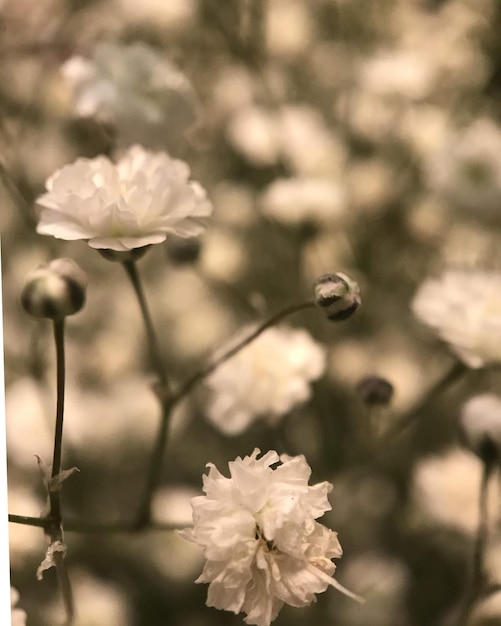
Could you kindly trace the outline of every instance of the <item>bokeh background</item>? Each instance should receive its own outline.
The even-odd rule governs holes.
[[[464,594],[477,520],[480,462],[459,444],[456,425],[462,403],[474,393],[497,389],[499,374],[476,371],[432,402],[409,429],[389,441],[368,440],[368,411],[356,388],[363,376],[378,375],[392,382],[395,392],[391,404],[372,413],[377,434],[398,421],[454,363],[454,356],[413,315],[409,305],[422,280],[449,267],[501,270],[501,5],[494,0],[3,0],[0,4],[0,184],[9,490],[9,512],[38,517],[45,501],[34,454],[51,459],[54,404],[54,356],[50,324],[29,318],[18,302],[25,275],[41,263],[62,255],[74,259],[89,275],[87,305],[67,323],[68,385],[66,407],[64,466],[81,469],[64,485],[63,515],[92,523],[131,520],[139,501],[159,414],[150,384],[142,323],[133,293],[119,264],[107,262],[82,242],[69,243],[37,235],[35,201],[50,174],[78,157],[111,153],[116,130],[100,120],[78,117],[60,67],[73,55],[90,55],[97,42],[144,43],[182,69],[196,91],[198,124],[184,137],[168,143],[181,109],[168,120],[158,144],[190,164],[193,177],[204,185],[215,207],[197,257],[182,263],[167,244],[154,246],[139,264],[170,376],[178,385],[241,327],[310,297],[314,279],[323,272],[345,271],[360,282],[363,305],[349,321],[333,325],[316,309],[298,313],[287,323],[308,330],[327,350],[327,372],[313,384],[312,399],[283,417],[276,429],[259,420],[237,437],[226,436],[206,420],[207,390],[202,384],[176,411],[159,492],[155,495],[155,519],[183,525],[190,521],[190,498],[200,493],[202,473],[210,460],[224,473],[227,462],[256,448],[306,455],[315,481],[332,481],[332,511],[321,520],[339,533],[344,552],[337,569],[339,581],[368,600],[362,607],[330,589],[309,609],[283,609],[276,626],[311,624],[330,626],[448,626]],[[193,584],[202,567],[200,551],[169,531],[152,529],[139,534],[66,533],[67,561],[75,591],[79,626],[185,626],[238,625],[244,618],[205,607],[206,586]],[[47,548],[42,530],[10,523],[12,580],[31,626],[52,626],[63,622],[53,570],[39,583],[34,574]],[[480,604],[475,624],[501,624],[501,601],[495,593]],[[501,582],[501,543],[492,540],[488,565]],[[499,522],[499,489],[494,484],[490,502],[493,530]]]

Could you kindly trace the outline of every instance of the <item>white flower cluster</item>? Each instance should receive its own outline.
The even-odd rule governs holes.
[[[209,474],[204,476],[203,489],[205,495],[192,499],[194,527],[180,532],[182,536],[202,547],[207,560],[202,573],[196,582],[209,584],[207,605],[236,613],[243,612],[247,614],[244,622],[258,626],[269,626],[285,603],[300,608],[315,601],[315,594],[325,591],[330,584],[350,596],[355,597],[332,578],[335,566],[331,559],[342,556],[342,550],[336,534],[315,520],[331,509],[327,496],[332,487],[329,482],[308,486],[311,470],[303,456],[290,457],[271,450],[259,458],[260,450],[255,449],[252,454],[229,463],[230,478],[223,476],[213,464],[208,464]]]
[[[169,145],[169,150],[197,120],[197,101],[192,87],[185,75],[169,60],[161,57],[153,48],[141,42],[125,45],[109,42],[100,42],[95,45],[89,58],[74,56],[63,65],[62,72],[72,92],[76,115],[93,118],[115,125],[119,145],[124,146],[138,142],[153,149]]]
[[[454,353],[467,365],[472,368],[478,368],[501,361],[501,274],[492,272],[478,271],[448,270],[438,279],[428,279],[420,287],[412,303],[412,308],[417,317],[435,330],[441,339],[448,343]]]
[[[266,189],[262,197],[262,207],[265,214],[283,223],[290,225],[295,225],[307,220],[322,224],[327,224],[343,215],[345,207],[345,194],[340,184],[328,179],[308,177],[278,178]]]
[[[501,164],[499,158],[501,147],[501,127],[490,118],[484,117],[475,120],[468,126],[455,132],[449,131],[440,148],[427,164],[426,172],[430,187],[455,206],[471,212],[497,215],[501,201]]]
[[[189,166],[183,161],[171,158],[168,154],[150,152],[137,145],[132,147],[114,164],[105,155],[92,159],[80,158],[75,162],[55,172],[46,182],[47,192],[36,200],[42,208],[37,233],[68,240],[87,240],[92,248],[125,251],[164,241],[170,232],[184,238],[199,235],[204,228],[200,220],[210,215],[213,209],[201,185],[188,180],[190,172]]]
[[[229,435],[235,435],[242,432],[256,418],[263,417],[273,424],[296,405],[309,399],[311,393],[310,382],[320,377],[324,371],[326,361],[325,350],[304,329],[270,328],[228,361],[220,366],[206,380],[212,392],[207,411],[208,418],[223,432]]]

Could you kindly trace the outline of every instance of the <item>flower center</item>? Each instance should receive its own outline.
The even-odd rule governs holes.
[[[268,551],[276,551],[277,549],[273,541],[267,540],[264,536],[260,528],[256,524],[255,533],[255,539],[257,540],[263,544],[267,546]]]

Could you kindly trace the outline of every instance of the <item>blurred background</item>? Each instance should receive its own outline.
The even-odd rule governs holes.
[[[341,583],[368,599],[363,607],[329,589],[308,609],[283,608],[276,626],[313,623],[328,626],[448,626],[464,595],[476,524],[481,462],[459,446],[456,423],[463,402],[475,393],[497,389],[499,374],[476,371],[432,402],[411,427],[383,445],[368,442],[369,410],[356,386],[367,375],[383,376],[395,387],[391,404],[369,412],[379,434],[397,422],[454,363],[454,356],[413,315],[409,304],[422,281],[450,267],[501,270],[501,5],[494,0],[3,0],[0,4],[0,176],[7,433],[10,513],[38,517],[44,505],[44,494],[34,455],[51,460],[53,440],[55,362],[50,323],[29,318],[18,302],[25,275],[39,264],[63,255],[74,259],[90,277],[86,307],[67,322],[67,392],[63,466],[80,468],[62,490],[63,515],[75,520],[109,523],[134,518],[160,413],[151,386],[140,311],[120,264],[107,262],[83,242],[67,242],[37,235],[35,202],[52,172],[81,156],[109,155],[135,141],[188,161],[194,178],[206,188],[215,210],[199,243],[172,241],[154,247],[138,263],[171,379],[177,385],[244,326],[311,297],[313,281],[323,272],[344,271],[360,282],[361,309],[348,321],[333,325],[316,309],[297,313],[286,324],[307,330],[327,351],[326,371],[312,386],[312,398],[284,415],[275,427],[259,419],[241,434],[229,437],[207,419],[208,387],[202,384],[176,410],[160,488],[154,499],[154,519],[184,526],[191,520],[190,498],[201,492],[201,477],[209,460],[227,474],[227,462],[258,448],[305,455],[313,470],[312,482],[332,481],[331,510],[321,521],[338,532],[344,552],[336,573]],[[170,531],[150,529],[140,534],[66,533],[67,561],[75,592],[79,626],[187,626],[238,625],[244,618],[205,607],[207,586],[193,584],[204,563],[199,550]],[[115,45],[142,44],[162,63],[174,63],[190,83],[179,100],[156,101],[157,115],[140,125],[144,91],[135,110],[126,64],[108,70],[124,87],[113,115],[81,97],[66,63],[75,56],[89,59],[102,42]],[[39,583],[34,574],[47,549],[41,529],[10,523],[12,582],[28,615],[27,626],[51,626],[64,622],[53,570]],[[477,607],[476,624],[501,624],[501,599],[494,594]],[[488,565],[501,582],[501,543],[492,541]],[[490,499],[493,528],[500,520],[497,484]]]

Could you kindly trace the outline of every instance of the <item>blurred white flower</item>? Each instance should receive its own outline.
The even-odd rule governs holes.
[[[193,127],[198,117],[198,102],[192,87],[185,75],[168,59],[163,57],[147,44],[139,42],[129,45],[122,45],[111,42],[96,43],[90,58],[75,55],[62,66],[62,73],[72,92],[75,111],[78,116],[91,117],[113,125],[117,132],[118,145],[125,147],[136,142],[151,148],[168,147],[170,151],[178,144],[186,131]]]
[[[322,115],[315,108],[305,105],[286,105],[275,111],[250,103],[235,109],[228,120],[226,128],[227,137],[232,146],[246,158],[258,166],[269,166],[282,159],[296,175],[308,177],[330,177],[339,175],[346,158],[346,150],[342,141],[326,123]]]
[[[266,21],[265,26],[267,47],[270,54],[285,57],[293,57],[303,53],[311,42],[314,35],[314,28],[310,8],[300,0],[276,0],[270,4],[266,14]]]
[[[262,107],[249,103],[237,109],[230,117],[226,129],[227,137],[232,146],[246,158],[258,166],[270,166],[278,160],[280,152],[280,135],[276,125],[276,119],[272,113]]]
[[[443,453],[425,458],[416,466],[412,481],[411,518],[417,527],[431,529],[442,526],[473,536],[477,531],[479,520],[479,499],[482,471],[482,463],[473,453],[454,448]],[[489,512],[489,524],[495,524],[499,518],[501,502],[496,481],[491,481],[488,490]]]
[[[499,213],[501,204],[501,163],[499,156],[501,149],[501,127],[489,118],[479,118],[462,130],[454,132],[450,131],[426,164],[425,171],[430,188],[445,198],[455,206],[467,210]]]
[[[213,372],[206,380],[212,392],[207,411],[208,418],[223,432],[229,435],[235,435],[242,432],[254,419],[261,417],[273,424],[296,405],[309,399],[311,393],[310,382],[320,377],[324,372],[326,361],[325,350],[305,330],[282,327],[266,329],[260,336]],[[233,345],[250,333],[250,328],[236,339]]]
[[[485,446],[489,444],[499,451],[501,450],[501,397],[491,393],[487,393],[475,396],[464,404],[461,411],[460,422],[461,429],[466,445],[474,452],[482,457],[487,451]]]
[[[404,562],[381,552],[368,551],[359,554],[349,559],[343,563],[343,582],[349,586],[353,584],[360,590],[367,602],[363,606],[349,602],[337,603],[336,610],[337,620],[341,616],[340,623],[352,626],[388,626],[389,624],[408,625],[410,621],[406,609],[406,593],[409,587],[410,577],[408,569]]]
[[[344,164],[346,160],[346,148],[340,137],[329,127],[321,113],[313,107],[306,105],[301,104],[283,106],[276,121],[277,127],[280,132],[279,138],[283,157],[287,164],[298,175],[312,177],[336,177],[344,172]]]
[[[117,0],[121,10],[125,13],[130,24],[134,24],[137,29],[138,24],[144,23],[151,28],[159,29],[163,32],[167,30],[176,35],[181,31],[194,26],[193,22],[197,9],[198,0],[169,0],[169,3],[164,0],[144,0],[140,2],[136,0]]]
[[[434,73],[435,68],[431,59],[425,57],[416,50],[398,49],[394,50],[381,50],[367,60],[362,66],[360,72],[360,79],[363,88],[376,96],[402,98],[413,100],[419,100],[427,95],[433,85]]]
[[[144,246],[163,242],[170,232],[182,237],[196,236],[205,229],[200,219],[210,215],[212,208],[205,191],[199,183],[188,180],[190,172],[189,165],[162,152],[153,153],[137,145],[131,147],[114,165],[108,158],[101,156],[91,159],[81,158],[57,171],[46,181],[47,192],[36,200],[42,208],[37,233],[68,240],[87,240],[92,248],[126,251]]]
[[[70,571],[70,575],[77,609],[73,626],[108,626],[112,624],[120,624],[120,626],[131,626],[133,619],[129,596],[123,589],[109,581],[99,577],[85,569],[75,568]],[[60,602],[52,601],[45,610],[45,617],[48,623],[58,624],[63,623],[62,607]]]
[[[472,613],[468,621],[468,626],[494,626],[497,624],[501,623],[501,592],[498,590],[494,590],[493,592],[481,598],[477,604],[473,608]]]
[[[441,339],[448,343],[452,351],[470,368],[479,368],[491,363],[501,362],[501,274],[483,271],[448,270],[439,278],[426,280],[419,289],[412,303],[412,308],[417,317],[434,329]]]
[[[19,600],[19,592],[15,588],[11,586],[10,588],[11,602],[11,626],[26,626],[26,621],[27,617],[26,613],[23,609],[16,607]]]
[[[344,212],[344,194],[340,185],[331,180],[318,178],[300,177],[275,180],[265,191],[262,198],[262,205],[264,213],[286,224],[297,224],[307,220],[323,223],[336,219]]]
[[[252,454],[229,463],[230,479],[223,476],[212,463],[208,463],[209,473],[203,478],[203,495],[192,499],[194,527],[181,532],[182,536],[202,547],[207,560],[201,575],[196,581],[209,583],[207,605],[237,613],[246,612],[245,623],[260,626],[268,626],[277,616],[284,603],[297,607],[307,606],[315,600],[315,594],[326,590],[331,585],[352,596],[332,578],[335,566],[331,559],[343,555],[336,533],[315,521],[326,511],[332,509],[326,496],[333,486],[327,481],[308,487],[311,470],[303,456],[290,457],[271,450],[258,459],[259,450],[255,449]]]

